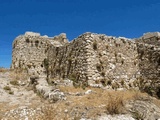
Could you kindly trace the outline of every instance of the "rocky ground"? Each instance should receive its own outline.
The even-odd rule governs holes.
[[[72,81],[68,80],[60,81],[62,80],[55,80],[54,85],[48,85],[44,78],[35,78],[36,83],[30,84],[31,82],[29,78],[20,72],[16,73],[12,71],[6,70],[4,71],[0,71],[0,119],[5,120],[45,120],[43,119],[50,120],[137,120],[156,120],[160,119],[160,100],[149,96],[145,93],[141,93],[141,92],[133,90],[119,90],[115,91],[102,88],[97,88],[89,87],[85,89],[79,88],[75,88],[72,85]]]

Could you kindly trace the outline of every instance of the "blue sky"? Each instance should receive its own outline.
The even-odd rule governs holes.
[[[143,33],[148,32],[160,31],[160,0],[0,0],[0,67],[10,67],[11,63],[12,47],[12,43],[16,36],[23,34],[27,31],[32,31],[41,33],[41,35],[47,35],[51,37],[59,34],[63,32],[67,33],[67,37],[71,40],[76,37],[85,32],[90,32],[101,33],[114,36],[122,36],[130,38],[135,38],[140,37]]]

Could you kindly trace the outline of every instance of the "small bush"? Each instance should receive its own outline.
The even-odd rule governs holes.
[[[107,44],[106,47],[107,51],[109,47]]]
[[[28,37],[26,40],[26,43],[29,43],[30,42]]]
[[[114,114],[118,114],[122,113],[122,112],[124,108],[124,103],[123,96],[117,95],[111,95],[109,92],[108,98],[109,96],[108,101],[108,103],[106,107],[107,110],[109,114],[113,115]]]
[[[121,60],[121,63],[124,64],[124,60]]]
[[[99,72],[102,70],[102,65],[101,64],[97,64],[96,67]]]
[[[46,57],[43,62],[46,69],[47,69],[49,65],[49,61]]]
[[[115,89],[119,88],[119,84],[116,82],[115,81],[112,85],[112,88]]]
[[[83,81],[81,86],[84,91],[85,89],[86,88],[89,86],[87,81]]]
[[[6,86],[2,89],[7,90],[8,90],[8,91],[12,89],[8,86]]]
[[[93,49],[96,50],[97,50],[97,44],[96,40],[93,44]]]
[[[9,94],[13,95],[15,93],[13,91],[9,91]]]
[[[105,72],[103,71],[102,70],[101,74],[104,78],[105,75]]]
[[[106,87],[106,79],[101,79],[100,81],[104,87],[105,85]]]
[[[53,111],[57,109],[52,106],[46,106],[42,108],[42,113],[44,113],[38,116],[35,116],[36,119],[43,120],[54,120],[55,119],[56,113]]]
[[[117,53],[116,52],[114,53],[115,57],[117,57]]]
[[[8,70],[2,67],[0,67],[0,74],[2,71],[2,73],[7,71]]]
[[[76,80],[77,76],[75,73],[71,73],[73,74],[69,75],[69,79],[73,81],[73,82],[77,82],[77,78]]]
[[[95,82],[96,84],[100,84],[100,80],[95,80]]]
[[[70,57],[67,59],[69,64],[73,63],[72,62],[72,58]]]
[[[111,85],[112,83],[111,79],[110,81],[109,79],[107,82],[107,85]]]
[[[10,81],[10,84],[15,85],[19,85],[17,80],[12,80],[14,81]]]
[[[123,81],[125,80],[121,80],[121,85],[123,86],[125,82]]]

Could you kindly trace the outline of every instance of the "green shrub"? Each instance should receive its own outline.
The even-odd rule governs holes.
[[[107,44],[106,47],[107,51],[109,47]]]
[[[97,42],[95,40],[93,43],[93,49],[96,50],[97,50]]]
[[[6,86],[2,89],[7,90],[8,90],[8,91],[12,89],[8,86]]]
[[[73,82],[77,82],[77,78],[76,80],[77,76],[75,73],[73,73],[69,75],[69,79],[73,81]]]
[[[99,72],[102,70],[102,65],[101,64],[97,64],[96,67]]]
[[[124,60],[121,60],[121,63],[124,64]]]
[[[111,79],[110,81],[109,79],[107,82],[107,85],[111,85],[112,83]]]
[[[121,82],[120,82],[122,86],[123,86],[125,82],[123,81],[125,80],[121,80]]]
[[[10,81],[10,84],[15,85],[19,85],[17,80],[12,80],[14,81]]]
[[[104,87],[105,85],[106,87],[106,79],[101,79],[100,81]]]
[[[9,91],[9,94],[13,95],[15,93],[13,91]]]
[[[101,74],[104,78],[105,75],[105,72],[103,71],[102,70]]]
[[[113,82],[115,83],[112,83],[112,88],[115,89],[119,88],[119,84],[117,82]]]

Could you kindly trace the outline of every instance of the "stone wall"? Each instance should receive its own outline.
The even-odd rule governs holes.
[[[137,47],[135,43],[125,38],[117,38],[99,34],[87,33],[86,33],[73,40],[72,42],[61,47],[55,47],[53,46],[49,48],[49,52],[48,57],[50,65],[50,74],[51,78],[59,77],[68,78],[72,77],[73,74],[76,75],[75,79],[79,81],[87,81],[91,83],[98,83],[107,84],[108,81],[117,82],[118,84],[124,81],[129,84],[130,81],[134,81],[135,77],[137,77],[139,73],[140,74],[138,70],[139,64],[138,58]]]
[[[143,36],[137,39],[135,39],[136,42],[149,44],[152,45],[160,46],[160,33],[158,32],[149,33],[151,32],[144,34]]]
[[[139,62],[139,70],[141,74],[141,79],[142,77],[144,81],[145,80],[146,83],[150,83],[152,87],[156,87],[155,84],[160,86],[159,84],[160,82],[160,34],[159,32],[156,32],[152,33],[147,33],[145,34],[134,42],[138,43],[137,44],[138,51],[139,57],[138,56]]]
[[[83,81],[87,80],[87,71],[88,67],[87,60],[87,43],[84,37],[85,37],[85,35],[81,35],[76,39],[72,41],[72,42],[60,47],[50,46],[49,50],[48,51],[49,69],[50,73],[49,73],[51,78],[57,78],[55,77],[65,78],[69,78],[78,81]]]
[[[139,62],[140,63],[139,66],[139,70],[141,71],[141,75],[147,79],[153,80],[160,79],[160,73],[159,75],[160,71],[160,47],[159,47],[152,45],[141,44],[137,44],[138,46]]]
[[[44,75],[45,77],[45,71],[43,63],[44,59],[47,58],[47,51],[49,46],[51,45],[58,46],[62,46],[62,44],[66,42],[65,35],[66,34],[62,34],[59,36],[54,37],[56,38],[50,38],[47,36],[40,36],[40,34],[39,33],[27,32],[26,31],[25,35],[21,35],[16,38],[13,43],[12,48],[13,46],[12,55],[12,64],[11,68],[14,69],[26,69],[31,75],[34,74],[43,76]]]
[[[27,69],[30,73],[34,73],[40,75],[46,75],[47,73],[47,78],[51,79],[58,78],[68,78],[76,82],[84,83],[88,82],[90,85],[95,84],[100,84],[118,87],[125,87],[127,88],[136,86],[133,82],[142,78],[148,81],[159,81],[160,79],[159,72],[160,74],[160,50],[158,40],[160,34],[147,34],[140,38],[135,40],[131,40],[123,37],[118,38],[101,34],[87,33],[81,35],[69,43],[64,33],[54,37],[50,38],[46,36],[40,36],[40,34],[36,33],[27,32],[25,35],[17,37],[13,43],[12,64],[12,68],[16,69],[21,68]],[[151,38],[157,38],[152,41]]]
[[[89,55],[90,55],[88,59],[89,65],[90,65],[88,70],[89,72],[88,76],[89,80],[93,80],[96,82],[97,80],[101,82],[101,83],[105,85],[115,83],[120,87],[124,85],[125,85],[126,88],[130,82],[135,80],[136,76],[139,76],[137,75],[141,73],[138,72],[138,67],[139,65],[137,57],[138,56],[137,51],[137,47],[135,43],[125,38],[115,38],[115,37],[98,34],[91,34],[90,45],[89,43],[88,49]]]

